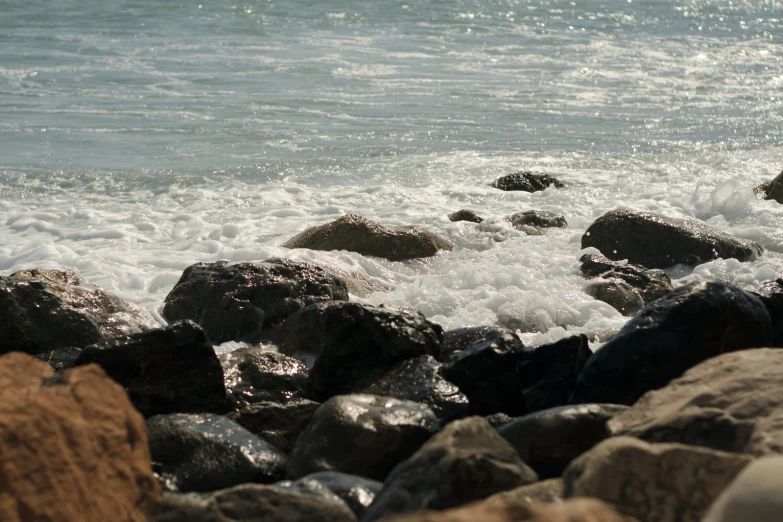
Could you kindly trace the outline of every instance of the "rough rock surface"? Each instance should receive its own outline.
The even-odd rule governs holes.
[[[764,183],[754,188],[754,192],[760,197],[767,200],[774,200],[779,203],[783,203],[783,172],[782,172],[772,180]]]
[[[667,268],[679,263],[693,265],[719,258],[735,258],[741,261],[751,261],[757,259],[763,252],[763,247],[759,244],[748,240],[738,239],[716,230],[699,221],[670,218],[654,214],[624,209],[619,209],[608,212],[599,218],[588,228],[581,241],[582,248],[595,247],[605,256],[613,260],[627,259],[631,263],[641,265],[648,268]]]
[[[298,360],[275,351],[261,348],[243,348],[219,356],[224,372],[224,377],[230,405],[234,408],[240,408],[256,402],[275,402],[282,403],[294,400],[306,399],[306,388],[309,371],[306,366]]]
[[[615,437],[606,440],[574,461],[564,473],[566,497],[595,497],[612,505],[621,512],[645,522],[699,522],[707,509],[718,495],[752,459],[746,456],[678,444],[650,444],[631,437]]]
[[[283,478],[287,458],[272,446],[227,418],[208,413],[204,414],[182,414],[160,415],[148,419],[147,427],[151,455],[158,477],[168,490],[184,492],[193,491],[204,492],[250,482],[270,483]]]
[[[144,331],[150,327],[151,321],[134,305],[98,288],[83,285],[84,281],[73,272],[32,269],[13,273],[9,276],[0,276],[0,354],[15,351],[20,351],[35,354],[67,347],[81,347],[117,336]]]
[[[633,316],[644,308],[645,304],[643,299],[639,292],[632,286],[621,279],[615,278],[599,278],[591,281],[585,285],[584,289],[587,294],[596,299],[604,302],[608,304],[625,316]]]
[[[0,520],[7,522],[29,522],[43,520],[54,522],[84,521],[99,522],[109,520],[142,522],[146,520],[143,511],[154,507],[160,500],[160,493],[151,469],[143,418],[135,411],[123,390],[97,366],[72,369],[56,375],[46,364],[20,352],[0,356],[0,485]]]
[[[613,434],[629,435],[653,442],[675,442],[758,456],[768,454],[783,453],[783,431],[780,421],[783,416],[783,350],[764,348],[738,351],[710,359],[696,366],[664,388],[646,394],[634,405],[608,422],[608,427]]]
[[[397,464],[407,458],[440,429],[440,423],[430,408],[414,402],[370,395],[354,394],[333,397],[324,403],[314,414],[309,425],[296,441],[288,463],[286,474],[288,478],[296,479],[317,471],[338,471],[382,481]]]
[[[734,522],[738,521],[755,522],[779,522],[783,513],[783,461],[783,457],[778,456],[760,459],[750,463],[712,504],[702,522]]]
[[[496,493],[537,481],[536,473],[523,463],[515,451],[482,417],[472,417],[450,423],[407,460],[398,465],[388,476],[381,491],[365,513],[362,522],[370,522],[395,513],[403,513],[420,510],[443,510],[485,498]]]
[[[278,324],[298,309],[316,302],[348,299],[348,290],[343,280],[310,263],[274,258],[258,263],[240,263],[229,265],[224,262],[208,263],[198,263],[187,268],[166,298],[161,315],[169,321],[192,320],[201,326],[210,340],[216,344],[231,341],[245,341],[253,343],[259,340],[263,329]]]
[[[564,186],[561,182],[551,175],[526,171],[522,171],[504,176],[494,181],[490,186],[506,191],[520,191],[531,192],[542,191],[552,185],[556,188],[561,188]]]
[[[561,228],[567,226],[567,222],[564,216],[545,211],[529,210],[524,212],[516,213],[508,218],[514,228],[520,228],[526,226],[530,226],[540,228]]]
[[[307,475],[295,481],[285,481],[276,483],[273,487],[282,487],[303,493],[312,492],[316,494],[327,492],[344,502],[359,519],[383,487],[381,482],[354,475],[329,471],[323,471]]]
[[[466,221],[476,223],[480,223],[485,220],[479,216],[475,212],[466,209],[462,209],[447,216],[451,222]]]
[[[490,337],[495,338],[507,335],[515,336],[514,331],[504,328],[489,326],[477,326],[454,329],[444,332],[439,359],[441,362],[449,362],[455,354],[464,350],[477,341]],[[523,346],[522,342],[517,338],[519,344]]]
[[[646,269],[640,266],[629,264],[621,264],[599,255],[584,254],[580,259],[580,270],[585,277],[592,278],[598,277],[610,280],[620,280],[636,290],[645,305],[667,294],[673,290],[670,277],[660,269]]]
[[[768,345],[772,342],[772,330],[767,310],[758,298],[732,285],[719,282],[696,282],[684,286],[653,302],[624,326],[618,334],[597,351],[587,363],[578,379],[572,403],[600,402],[631,405],[646,392],[661,387],[702,361],[727,352]]]
[[[498,493],[486,498],[485,501],[488,504],[511,504],[550,503],[560,502],[563,500],[564,484],[562,478],[554,478],[536,482],[516,488]]]
[[[541,411],[516,419],[509,423],[497,428],[499,434],[513,446],[523,461],[535,470],[541,479],[559,477],[571,461],[609,436],[607,422],[614,416],[628,408],[626,406],[609,404],[581,404],[570,406],[565,406]]]
[[[407,227],[390,227],[353,214],[348,214],[329,224],[309,228],[281,245],[287,248],[306,248],[314,250],[345,250],[359,253],[364,255],[385,258],[393,261],[397,261],[434,256],[439,250],[451,250],[455,247],[449,242],[417,226]]]
[[[773,330],[773,340],[771,346],[779,347],[783,347],[783,277],[773,281],[767,281],[749,290],[760,299],[767,309],[771,318]]]
[[[226,400],[223,372],[219,361],[211,345],[206,339],[202,330],[191,321],[183,321],[164,328],[124,337],[89,346],[82,350],[74,363],[78,365],[98,363],[109,376],[124,387],[136,407],[146,416],[150,416],[163,413],[221,411],[225,408]]]
[[[226,416],[261,438],[285,454],[290,453],[296,440],[307,426],[316,410],[320,407],[319,403],[308,400],[299,400],[282,404],[274,402],[263,402],[251,404],[239,410],[230,413]]]

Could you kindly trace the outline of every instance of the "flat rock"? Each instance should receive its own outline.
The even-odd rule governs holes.
[[[567,222],[564,216],[545,211],[530,210],[517,213],[508,218],[514,228],[521,228],[526,226],[530,226],[538,228],[562,228],[567,226]]]
[[[451,250],[455,247],[449,242],[417,226],[405,227],[390,227],[353,214],[348,214],[335,221],[327,224],[310,228],[290,239],[281,246],[288,248],[304,248],[329,251],[342,250],[356,252],[364,255],[383,258],[393,261],[399,261],[434,256],[439,250]]]
[[[485,220],[479,216],[475,212],[466,209],[462,209],[447,216],[451,222],[466,221],[476,223],[480,223]]]
[[[556,188],[562,188],[564,185],[554,177],[548,174],[539,173],[535,173],[528,171],[521,171],[497,178],[490,186],[506,191],[516,191],[535,192],[544,190],[552,185]]]
[[[755,261],[765,250],[760,244],[747,240],[736,238],[714,229],[699,221],[671,218],[645,212],[640,212],[627,209],[616,209],[605,214],[593,222],[582,237],[581,248],[595,247],[606,257],[613,260],[623,260],[649,268],[667,268],[679,263],[693,266],[719,258],[734,258],[740,261]]]
[[[730,284],[719,282],[695,282],[683,286],[650,304],[623,327],[615,337],[600,348],[590,359],[579,376],[572,399],[573,403],[599,402],[631,405],[646,392],[661,387],[702,361],[727,352],[768,345],[772,342],[772,329],[767,310],[758,298]]]
[[[277,483],[273,486],[306,493],[322,494],[325,492],[338,498],[348,506],[357,518],[361,517],[383,487],[382,482],[344,473],[329,471],[322,471],[307,475],[295,481],[285,481]]]
[[[237,409],[258,402],[274,402],[283,403],[307,398],[306,389],[309,371],[303,363],[292,357],[265,348],[243,348],[219,356],[224,372],[224,377],[230,406]]]
[[[320,403],[308,400],[298,400],[284,403],[270,402],[254,403],[225,415],[230,419],[238,423],[252,433],[258,436],[285,454],[289,454],[293,448],[294,443],[307,426],[316,410],[320,407]]]
[[[758,522],[780,522],[783,509],[783,457],[777,456],[764,458],[751,462],[720,495],[711,506],[702,522],[733,522],[737,521]]]
[[[754,188],[754,192],[760,197],[767,200],[774,200],[779,203],[783,203],[783,172],[782,172],[772,180],[764,183]]]

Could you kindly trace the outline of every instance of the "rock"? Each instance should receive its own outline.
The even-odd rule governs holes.
[[[429,322],[420,312],[401,308],[368,306],[355,303],[331,303],[325,306],[308,308],[302,311],[302,315],[311,317],[310,323],[315,325],[310,342],[318,342],[309,348],[300,346],[301,350],[319,354],[312,367],[309,378],[309,391],[314,399],[323,400],[335,395],[344,394],[368,385],[388,372],[399,362],[422,355],[438,355],[442,334],[441,327]],[[286,343],[283,349],[287,350],[291,347]]]
[[[636,290],[644,303],[647,304],[673,291],[670,278],[664,271],[657,269],[649,270],[637,265],[627,264],[619,264],[603,256],[586,254],[580,258],[580,270],[585,277],[591,278],[599,276],[603,279],[612,280],[620,280]]]
[[[160,492],[151,469],[143,418],[134,409],[121,387],[108,378],[100,368],[94,365],[65,371],[56,375],[48,365],[22,353],[12,353],[0,357],[0,482],[0,520],[7,522],[49,521],[60,522],[79,520],[99,522],[113,520],[145,522],[144,511],[152,509],[160,502]]]
[[[159,415],[148,419],[147,426],[151,456],[161,481],[168,490],[184,492],[193,491],[201,492],[215,490],[249,482],[270,483],[283,478],[287,458],[272,446],[227,418],[207,413],[203,414],[181,414]]]
[[[439,250],[451,250],[455,247],[449,242],[417,226],[407,227],[389,227],[353,214],[348,214],[328,224],[310,228],[290,239],[281,246],[288,248],[306,248],[314,250],[345,250],[359,253],[363,255],[383,258],[393,261],[399,261],[434,256]]]
[[[650,268],[667,268],[679,263],[693,265],[719,258],[735,258],[741,261],[751,261],[757,259],[765,250],[760,244],[747,240],[739,239],[713,229],[702,222],[697,221],[671,218],[649,213],[623,209],[617,209],[604,214],[593,223],[582,237],[581,248],[596,247],[605,256],[613,260],[627,259],[631,263]]]
[[[757,456],[783,452],[783,431],[779,422],[783,415],[783,349],[752,349],[725,354],[703,362],[663,388],[646,394],[630,409],[609,421],[608,426],[613,434],[630,435],[654,442],[676,442]]]
[[[351,270],[340,268],[336,266],[324,263],[319,260],[319,265],[325,270],[343,281],[346,285],[348,293],[360,297],[367,297],[375,292],[386,291],[385,287],[359,268],[355,268]]]
[[[607,421],[628,407],[609,404],[581,404],[573,406],[566,406],[540,411],[520,418],[497,428],[499,434],[513,446],[523,461],[536,471],[541,479],[559,477],[571,461],[609,436]]]
[[[361,517],[383,487],[381,482],[354,475],[329,471],[323,471],[307,475],[293,482],[289,481],[279,482],[276,486],[286,483],[288,489],[304,492],[311,491],[327,491],[340,499],[353,511],[357,518]]]
[[[33,269],[16,272],[8,276],[0,276],[0,354],[15,351],[19,351],[36,354],[68,347],[81,347],[117,336],[144,331],[149,328],[151,323],[136,306],[98,288],[83,285],[84,281],[73,272]]]
[[[773,281],[768,281],[749,290],[760,299],[767,309],[771,317],[773,332],[773,338],[771,346],[779,347],[783,347],[783,277]]]
[[[782,172],[772,180],[764,183],[754,188],[754,192],[760,197],[767,200],[774,200],[779,203],[783,203],[783,172]]]
[[[191,321],[183,321],[167,327],[138,334],[118,338],[83,348],[74,364],[79,365],[98,363],[109,376],[124,387],[136,407],[147,417],[163,413],[221,411],[226,408],[226,394],[221,365],[211,345],[206,339],[202,330]]]
[[[198,263],[187,268],[178,282],[166,297],[162,315],[170,322],[188,319],[200,325],[213,343],[218,344],[229,341],[245,341],[253,344],[260,339],[262,329],[278,324],[299,309],[316,302],[348,299],[348,289],[343,281],[319,267],[309,263],[273,258],[260,263],[238,263],[230,266],[226,262]]]
[[[484,219],[480,217],[474,212],[466,209],[462,209],[447,216],[451,222],[466,221],[476,223],[480,223],[484,221]]]
[[[385,397],[356,394],[333,397],[325,402],[314,414],[309,425],[296,442],[290,457],[286,474],[288,478],[296,479],[317,471],[338,471],[382,481],[393,467],[407,458],[440,429],[440,424],[432,410],[422,404]]]
[[[295,441],[308,425],[313,415],[321,404],[308,400],[298,400],[282,404],[274,402],[263,402],[251,404],[237,411],[229,413],[227,417],[261,438],[285,454],[290,454]]]
[[[506,414],[501,412],[497,412],[489,415],[484,416],[484,419],[492,426],[496,428],[513,421],[517,417],[512,417]]]
[[[607,303],[625,316],[633,316],[644,308],[645,304],[643,299],[638,291],[633,287],[621,279],[613,278],[608,279],[598,278],[588,283],[584,288],[587,294],[596,299]]]
[[[150,517],[150,522],[347,522],[353,522],[357,519],[344,503],[325,502],[321,497],[255,484],[245,484],[205,494],[166,494],[162,508],[156,514]]]
[[[514,214],[508,218],[514,228],[520,228],[526,226],[530,226],[540,228],[560,228],[568,226],[564,216],[545,211],[528,210],[524,212]]]
[[[35,358],[47,363],[50,367],[56,371],[61,371],[70,367],[73,366],[81,351],[81,348],[71,347],[64,347],[34,355]]]
[[[309,371],[306,366],[298,360],[275,351],[261,348],[243,348],[220,356],[230,405],[236,409],[258,402],[275,402],[282,403],[306,398],[306,388]]]
[[[442,364],[438,363],[432,356],[425,355],[401,362],[383,377],[361,391],[363,393],[412,401],[429,406],[443,424],[452,420],[466,416],[469,409],[469,403],[467,397],[460,391],[458,387],[445,379],[442,374]]]
[[[702,361],[726,352],[769,345],[772,339],[768,312],[758,298],[734,286],[720,282],[696,282],[681,287],[649,305],[623,327],[617,335],[598,350],[588,362],[578,379],[571,403],[600,402],[631,405],[646,392],[661,387]]]
[[[469,398],[472,413],[484,415],[500,412],[515,416],[567,404],[578,375],[592,354],[585,336],[575,336],[551,344],[534,347],[524,347],[517,337],[502,331],[496,331],[453,356],[452,361],[445,366],[444,376],[458,387]]]
[[[491,326],[478,326],[474,327],[468,327],[451,330],[444,333],[441,348],[439,360],[443,362],[449,362],[455,354],[466,349],[475,342],[487,338],[498,338],[507,335],[516,337],[515,332],[509,329]],[[519,345],[524,346],[519,339]]]
[[[514,449],[480,416],[451,422],[407,460],[398,465],[388,476],[381,491],[365,513],[362,522],[370,522],[392,514],[423,510],[443,510],[485,498],[493,494],[537,481],[537,475],[520,460]]]
[[[520,191],[531,192],[542,191],[552,185],[556,188],[561,188],[565,185],[551,175],[526,171],[522,171],[501,177],[492,183],[491,186],[505,191]]]
[[[629,437],[615,437],[606,440],[574,461],[567,469],[564,475],[566,497],[595,497],[612,505],[621,512],[647,522],[699,522],[705,511],[718,495],[750,461],[751,457],[678,444],[651,444]]]
[[[702,522],[732,522],[737,521],[760,522],[779,522],[783,511],[783,497],[781,493],[783,489],[783,457],[778,456],[760,459],[750,463],[720,495],[711,506]]]
[[[521,505],[533,503],[559,503],[563,501],[564,484],[562,478],[551,478],[553,479],[543,480],[506,491],[495,494],[485,499],[485,503],[489,505],[495,504],[508,505],[508,504]]]

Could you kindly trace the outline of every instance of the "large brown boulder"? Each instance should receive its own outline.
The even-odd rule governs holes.
[[[439,250],[451,250],[455,247],[449,242],[417,226],[407,227],[390,227],[353,214],[348,214],[335,221],[327,224],[310,228],[290,239],[281,246],[288,248],[306,248],[314,250],[345,250],[359,253],[364,255],[384,258],[395,261],[434,256]]]
[[[155,507],[160,501],[160,494],[151,467],[143,418],[134,408],[123,390],[96,365],[69,370],[56,376],[47,364],[19,352],[0,357],[0,504],[0,520],[6,522],[61,521],[116,522],[145,521],[144,511]]]

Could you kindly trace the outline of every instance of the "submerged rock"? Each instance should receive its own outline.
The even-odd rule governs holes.
[[[526,171],[522,171],[501,177],[492,183],[491,186],[505,191],[520,191],[531,192],[542,191],[552,185],[556,188],[561,188],[564,186],[561,182],[551,175]]]
[[[568,226],[564,216],[545,211],[529,210],[528,211],[517,213],[508,218],[514,228],[520,228],[530,226],[540,228],[560,228]]]
[[[282,403],[307,398],[306,390],[308,377],[308,369],[301,361],[280,353],[262,348],[244,348],[219,356],[224,372],[224,376],[230,405],[234,408],[241,408],[253,403],[270,401]]]
[[[359,253],[364,255],[385,258],[392,261],[401,261],[410,259],[434,256],[440,250],[451,250],[455,247],[447,241],[417,226],[405,227],[389,227],[353,214],[348,214],[329,224],[309,228],[281,245],[287,248],[306,248],[314,250],[345,250]]]
[[[610,260],[604,256],[585,254],[580,259],[580,270],[585,277],[611,280],[619,280],[633,288],[640,297],[645,305],[667,294],[673,290],[670,277],[660,269],[646,269],[640,266],[629,264],[621,264]]]
[[[447,216],[451,222],[466,221],[476,223],[480,223],[485,220],[479,216],[475,212],[466,209],[462,209]]]
[[[252,433],[260,437],[285,454],[290,454],[295,441],[307,426],[316,410],[320,407],[319,403],[308,400],[298,400],[281,404],[276,402],[260,402],[251,404],[228,414],[228,418],[238,423]]]
[[[783,172],[782,172],[772,180],[764,183],[754,188],[754,192],[760,197],[767,200],[774,200],[779,203],[783,203]]]
[[[584,288],[586,294],[596,299],[604,302],[608,304],[625,316],[632,316],[644,308],[645,303],[639,292],[633,287],[621,279],[613,278],[599,278],[589,282]]]

